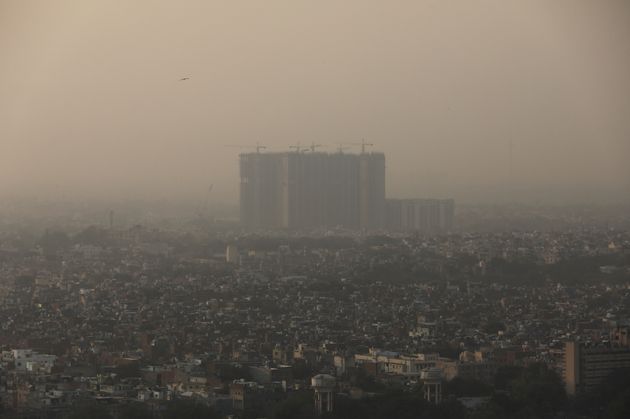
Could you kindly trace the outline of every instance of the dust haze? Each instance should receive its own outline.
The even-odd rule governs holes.
[[[370,141],[387,156],[387,193],[389,197],[448,196],[460,201],[587,202],[627,202],[630,193],[630,3],[624,1],[351,1],[266,1],[262,2],[192,1],[0,0],[0,195],[97,198],[195,199],[213,183],[213,200],[236,203],[238,195],[237,155],[244,149],[225,146],[264,144],[274,151],[287,150],[290,144],[323,144],[333,152],[340,142]]]

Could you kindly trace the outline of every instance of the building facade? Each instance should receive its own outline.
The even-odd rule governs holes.
[[[246,153],[240,155],[240,209],[241,223],[248,228],[285,228],[289,229],[335,227],[374,229],[383,227],[385,218],[385,156],[381,153],[343,154],[286,152],[282,153]]]
[[[594,390],[604,379],[614,371],[620,369],[630,369],[630,347],[626,345],[617,345],[613,344],[589,346],[579,342],[572,342],[565,342],[565,360],[564,377],[567,394],[573,395]]]
[[[388,229],[395,231],[415,232],[424,233],[433,233],[448,232],[453,228],[454,222],[454,211],[455,207],[454,200],[450,199],[388,199],[386,202],[387,225]]]

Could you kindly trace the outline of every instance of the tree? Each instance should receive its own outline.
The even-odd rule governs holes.
[[[560,410],[566,406],[567,399],[565,391],[560,378],[555,372],[549,369],[543,364],[533,364],[526,368],[514,367],[500,368],[495,377],[495,392],[490,402],[473,413],[472,417],[476,419],[497,419],[506,417],[513,418],[554,418]]]
[[[488,385],[478,380],[460,377],[456,377],[445,384],[445,394],[454,396],[455,397],[475,397],[492,396],[492,388]]]
[[[117,418],[120,419],[152,419],[152,414],[146,407],[139,403],[132,403],[134,404],[123,405],[119,410]]]
[[[94,419],[114,419],[110,412],[107,406],[98,403],[94,401],[87,401],[79,404],[75,406],[72,412],[69,417],[69,419],[83,419],[87,418]]]
[[[317,417],[314,407],[313,397],[313,393],[309,391],[303,391],[292,394],[288,398],[288,399],[280,403],[274,408],[273,419],[313,419]]]
[[[210,407],[195,401],[179,400],[174,400],[167,404],[163,415],[163,419],[219,419],[220,416]]]
[[[567,399],[565,391],[560,378],[555,372],[549,369],[543,364],[534,364],[523,370],[522,374],[517,379],[512,381],[510,385],[511,389],[511,395],[514,400],[529,408],[540,417],[553,417],[558,410],[566,403]]]
[[[469,413],[468,418],[471,419],[506,419],[510,416],[506,412],[506,410],[498,404],[493,402],[485,404],[481,406]]]
[[[510,382],[518,378],[522,373],[523,368],[514,366],[506,366],[504,367],[500,367],[495,375],[494,380],[494,384],[496,389],[501,390],[508,390]]]

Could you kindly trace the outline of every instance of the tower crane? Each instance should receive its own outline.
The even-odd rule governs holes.
[[[366,139],[362,139],[361,143],[346,143],[349,145],[361,146],[361,153],[365,155],[365,151],[366,147],[370,146],[374,146],[374,144],[372,143],[368,143],[364,140]]]
[[[260,154],[261,150],[267,149],[268,147],[257,142],[256,143],[255,145],[231,145],[233,144],[224,145],[227,147],[245,149],[255,149],[256,153]]]
[[[323,147],[323,145],[321,144],[316,144],[313,142],[312,142],[309,148],[312,153],[313,151],[313,154],[316,150],[316,148]]]
[[[348,144],[346,143],[335,143],[338,145],[337,150],[337,151],[339,154],[343,154],[343,151],[348,149],[351,147],[343,146]]]
[[[309,148],[303,147],[301,146],[300,142],[298,142],[294,145],[290,145],[289,148],[290,149],[294,149],[296,153],[300,153],[302,152],[309,151]]]

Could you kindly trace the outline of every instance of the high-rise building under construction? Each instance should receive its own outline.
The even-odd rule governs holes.
[[[386,202],[386,226],[388,230],[395,231],[415,232],[431,234],[450,231],[453,227],[454,223],[454,213],[455,205],[453,199],[388,199]]]
[[[385,157],[383,153],[367,153],[355,154],[308,152],[284,152],[280,153],[245,153],[240,155],[240,197],[241,221],[244,226],[251,228],[306,228],[337,227],[373,229],[384,227],[385,222]]]

